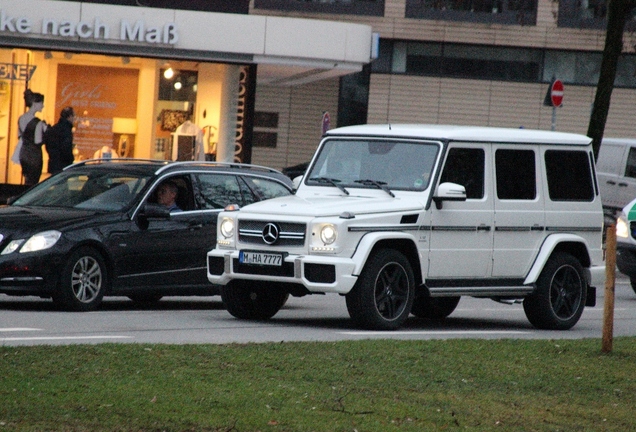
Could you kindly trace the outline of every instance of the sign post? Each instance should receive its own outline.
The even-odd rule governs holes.
[[[564,88],[563,81],[554,78],[549,88],[544,101],[544,105],[553,107],[552,116],[552,126],[551,130],[554,131],[556,127],[556,108],[561,107],[563,102]]]

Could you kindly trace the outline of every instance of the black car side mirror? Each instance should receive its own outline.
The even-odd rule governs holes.
[[[158,204],[147,203],[143,206],[139,215],[147,219],[170,219],[170,210],[165,206]]]

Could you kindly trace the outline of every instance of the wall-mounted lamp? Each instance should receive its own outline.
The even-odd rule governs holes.
[[[174,70],[171,68],[173,67],[168,67],[164,72],[164,78],[168,79],[172,79],[174,75]]]
[[[44,59],[48,59],[46,60],[53,58],[53,55],[51,51],[45,51],[44,54]]]

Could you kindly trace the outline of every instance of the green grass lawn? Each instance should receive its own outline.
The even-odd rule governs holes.
[[[636,431],[636,338],[616,338],[610,354],[601,353],[601,340],[463,340],[407,341],[383,340],[327,343],[295,343],[228,345],[148,345],[120,344],[18,347],[0,347],[0,431],[411,431],[472,430],[541,431]]]

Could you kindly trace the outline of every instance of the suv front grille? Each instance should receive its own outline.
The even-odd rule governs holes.
[[[239,242],[251,244],[271,246],[304,246],[306,226],[302,223],[274,222],[246,220],[239,220],[238,232],[239,234]]]

